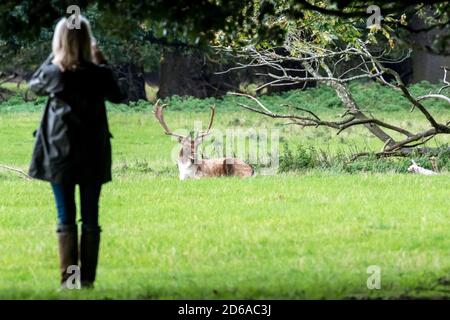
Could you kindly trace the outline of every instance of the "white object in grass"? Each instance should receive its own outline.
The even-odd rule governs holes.
[[[416,163],[413,159],[412,161],[412,165],[408,167],[408,172],[421,174],[426,175],[436,175],[437,173],[433,171],[422,167],[416,164]]]

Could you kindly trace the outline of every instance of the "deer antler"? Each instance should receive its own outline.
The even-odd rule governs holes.
[[[210,107],[211,111],[211,115],[209,124],[207,130],[199,134],[199,138],[202,138],[208,135],[212,126],[214,117],[215,115],[215,105],[213,105]]]
[[[181,139],[185,138],[185,136],[174,133],[170,130],[165,122],[163,115],[164,108],[168,106],[167,104],[161,105],[159,105],[160,100],[158,99],[156,103],[155,102],[155,107],[154,114],[156,118],[164,129],[166,135],[170,135]]]

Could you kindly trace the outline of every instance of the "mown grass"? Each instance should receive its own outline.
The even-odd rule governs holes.
[[[448,217],[450,181],[448,173],[430,177],[391,173],[379,174],[367,173],[349,174],[345,171],[315,169],[241,180],[232,178],[180,181],[169,153],[178,145],[164,134],[153,117],[148,103],[141,102],[124,112],[124,106],[109,106],[111,130],[113,134],[114,183],[105,185],[101,202],[102,243],[97,286],[93,291],[58,292],[58,276],[54,203],[48,183],[25,180],[20,175],[0,169],[0,298],[100,299],[229,298],[327,298],[357,298],[450,297],[450,258],[448,254],[450,225]],[[335,132],[324,128],[302,130],[237,109],[228,98],[218,101],[215,128],[278,128],[283,141],[294,148],[298,143],[305,148],[313,146],[332,154],[378,149],[382,146],[363,129],[351,129],[336,137]],[[26,170],[30,158],[33,141],[32,133],[38,124],[43,101],[24,103],[0,104],[0,163]],[[210,101],[174,98],[166,119],[173,129],[191,129],[195,119],[207,124]],[[384,117],[414,130],[428,125],[417,112],[389,111],[380,106],[377,111]],[[381,290],[368,290],[366,284],[369,265],[381,266]],[[335,116],[341,109],[321,104],[329,92],[320,88],[315,93],[323,99],[318,102],[317,111],[326,116]],[[314,91],[263,98],[276,105],[293,95],[303,95],[305,102]],[[436,106],[431,110],[440,118],[448,118],[448,107]],[[449,142],[445,136],[432,143],[437,146]]]
[[[113,184],[106,185],[101,202],[101,223],[104,228],[97,287],[94,291],[57,292],[57,267],[54,211],[50,189],[47,184],[10,177],[2,177],[0,215],[1,270],[0,275],[0,298],[299,298],[329,298],[370,297],[397,298],[403,296],[436,297],[448,296],[444,283],[450,273],[448,207],[450,203],[448,196],[450,184],[447,176],[428,177],[399,175],[315,175],[260,177],[245,180],[231,179],[215,179],[179,182],[175,179],[145,175],[118,178]],[[367,290],[367,267],[377,264],[382,269],[381,290]]]

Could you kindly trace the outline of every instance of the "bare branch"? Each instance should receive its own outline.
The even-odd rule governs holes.
[[[31,177],[25,172],[19,169],[4,165],[0,164],[0,168],[1,168],[11,171],[16,172],[24,176],[29,179],[31,179]]]
[[[273,112],[266,108],[259,100],[252,96],[248,94],[239,93],[235,92],[229,92],[229,94],[233,95],[246,97],[251,99],[257,103],[267,114],[273,114]]]
[[[298,107],[287,104],[285,104],[281,106],[285,106],[293,108],[297,110],[302,111],[308,113],[318,120],[320,120],[320,119],[316,114],[311,111],[310,110]]]
[[[288,119],[288,124],[294,124],[303,127],[312,127],[325,126],[336,129],[338,134],[350,127],[361,125],[365,127],[384,144],[381,154],[385,155],[398,153],[421,146],[437,135],[450,133],[449,121],[445,123],[439,123],[421,102],[427,99],[439,99],[450,103],[450,97],[441,93],[450,86],[447,76],[449,68],[444,67],[444,86],[438,92],[416,97],[408,89],[397,72],[385,65],[401,62],[410,57],[411,49],[397,58],[386,57],[392,49],[369,50],[366,43],[360,41],[355,45],[332,49],[320,47],[304,40],[301,34],[289,33],[283,48],[264,49],[260,50],[252,46],[248,46],[238,53],[237,57],[249,62],[239,64],[239,68],[266,67],[267,72],[257,74],[265,77],[265,83],[259,86],[257,90],[267,87],[289,85],[313,81],[325,84],[333,88],[345,108],[341,121],[331,121],[323,120],[316,114],[302,107],[288,106],[294,110],[305,114],[290,113],[284,114],[274,112],[253,96],[240,93],[229,93],[234,95],[246,97],[254,101],[257,106],[251,106],[241,103],[237,104],[243,108],[273,118]],[[370,110],[363,110],[353,97],[347,84],[358,79],[373,79],[386,86],[399,92],[410,102],[412,106],[420,111],[431,125],[431,128],[415,133],[400,126],[389,123],[376,118]],[[402,134],[403,138],[396,140],[387,130]],[[386,76],[392,76],[394,81],[388,81]],[[351,67],[347,67],[349,59],[353,63]]]
[[[436,128],[432,128],[418,133],[403,140],[398,142],[391,146],[385,148],[386,151],[395,151],[399,149],[405,148],[409,145],[408,144],[413,142],[417,142],[425,138],[432,136],[434,137],[437,133]],[[424,144],[424,143],[429,140],[423,140],[424,142],[419,144]]]
[[[417,97],[416,100],[419,101],[432,98],[441,99],[450,103],[450,98],[444,95],[440,94],[427,94],[429,95],[425,95]]]

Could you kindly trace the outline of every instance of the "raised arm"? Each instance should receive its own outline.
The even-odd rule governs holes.
[[[126,99],[126,92],[125,88],[124,81],[118,78],[115,74],[112,68],[108,63],[101,50],[97,46],[96,42],[92,42],[92,50],[93,62],[101,67],[103,71],[103,75],[102,79],[103,89],[106,99],[111,102],[115,103],[119,103]]]
[[[103,70],[104,74],[103,79],[103,87],[105,96],[108,101],[115,103],[119,103],[125,100],[127,96],[126,94],[125,85],[124,79],[118,79],[114,72],[110,66],[106,64],[102,64],[101,66]]]

